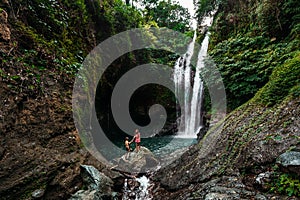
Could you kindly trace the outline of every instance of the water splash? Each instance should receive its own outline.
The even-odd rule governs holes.
[[[142,200],[140,199],[146,200],[150,200],[152,199],[152,195],[148,192],[150,185],[151,187],[150,181],[146,176],[142,176],[142,177],[131,179],[125,179],[123,189],[123,193],[122,200],[133,200],[131,199],[138,200]]]
[[[152,199],[150,195],[149,196],[148,188],[150,185],[150,181],[146,176],[142,176],[142,177],[135,179],[140,183],[140,187],[139,188],[141,192],[140,191],[139,198],[137,200],[139,199],[150,200]]]

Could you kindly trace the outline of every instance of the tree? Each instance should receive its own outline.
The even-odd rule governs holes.
[[[196,4],[197,7],[196,16],[197,14],[198,24],[202,24],[201,23],[203,19],[203,18],[210,14],[213,10],[215,10],[217,6],[221,1],[222,0],[197,0],[195,4]]]
[[[153,20],[157,22],[157,24],[161,27],[167,27],[174,30],[182,32],[188,31],[190,28],[190,19],[191,17],[189,12],[187,8],[182,7],[178,2],[172,3],[171,0],[156,1],[152,0],[142,0],[142,4],[145,8],[145,15],[149,21]]]

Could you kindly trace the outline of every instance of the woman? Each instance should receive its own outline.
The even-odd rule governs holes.
[[[131,143],[134,139],[136,146],[136,152],[139,152],[140,148],[140,141],[141,143],[140,133],[138,129],[136,129],[135,132],[135,134],[133,138],[130,142]]]

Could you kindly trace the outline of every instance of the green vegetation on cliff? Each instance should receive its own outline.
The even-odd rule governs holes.
[[[241,173],[245,173],[245,182],[247,177],[272,167],[276,168],[275,160],[283,152],[299,148],[300,141],[299,128],[300,75],[300,2],[295,0],[273,0],[238,2],[234,2],[227,0],[216,1],[219,5],[212,28],[210,54],[221,73],[226,90],[229,114],[225,120],[208,133],[200,144],[200,152],[211,139],[211,147],[216,141],[220,141],[216,148],[220,149],[215,157],[211,157],[208,166],[219,166],[218,174],[231,174],[230,170],[238,169]],[[267,188],[272,192],[299,196],[299,185],[297,181],[298,176],[275,171],[276,178],[272,179],[272,185]],[[212,4],[202,0],[202,6],[210,8]],[[199,16],[203,15],[203,10],[199,9]]]
[[[197,146],[188,151],[177,161],[157,173],[155,177],[167,191],[174,191],[181,190],[180,194],[175,192],[173,196],[192,197],[191,193],[197,195],[202,191],[207,189],[209,184],[214,185],[226,177],[230,176],[234,180],[242,179],[244,184],[255,191],[259,191],[268,198],[290,198],[279,195],[299,196],[299,176],[286,169],[279,168],[276,160],[281,154],[292,150],[299,151],[300,147],[300,132],[299,121],[300,111],[299,107],[300,101],[300,54],[299,50],[300,44],[300,2],[296,0],[285,0],[241,1],[221,0],[217,1],[199,0],[198,22],[218,4],[218,8],[211,31],[209,53],[220,71],[225,86],[228,104],[228,114],[226,118],[211,128]],[[268,183],[262,189],[255,179],[260,173],[272,173]],[[228,184],[225,192],[221,193],[227,198],[228,192],[232,186]],[[196,185],[194,189],[189,189],[192,185]],[[234,194],[238,193],[235,187]]]
[[[211,37],[210,54],[217,65],[220,71],[225,85],[229,111],[233,110],[249,100],[268,82],[269,91],[268,93],[265,88],[261,93],[266,92],[262,96],[264,103],[270,105],[275,103],[287,95],[289,90],[293,87],[299,84],[299,68],[298,59],[300,44],[300,3],[296,0],[288,0],[284,1],[278,0],[273,1],[269,0],[264,0],[262,3],[257,1],[242,2],[240,1],[235,3],[226,0],[214,1],[207,1],[201,0],[198,12],[199,17],[203,16],[208,11],[212,10],[211,8],[214,4],[218,4],[218,10],[215,16]],[[275,84],[275,78],[278,83],[281,82],[281,87],[274,87],[270,88],[270,84]],[[282,76],[289,76],[282,82]],[[269,83],[270,77],[272,83]]]
[[[120,0],[89,1],[79,0],[74,1],[68,0],[57,1],[51,0],[37,0],[27,1],[18,0],[14,1],[0,1],[0,8],[0,94],[1,109],[0,116],[1,137],[0,158],[1,172],[0,183],[0,199],[29,199],[34,190],[39,189],[45,190],[44,199],[66,199],[82,186],[79,165],[83,163],[92,163],[100,169],[104,167],[97,162],[81,149],[81,145],[73,122],[71,101],[74,78],[85,56],[100,42],[114,34],[128,29],[142,26],[146,24],[140,13],[132,7],[124,5]]]

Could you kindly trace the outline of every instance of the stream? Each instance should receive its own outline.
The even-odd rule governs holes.
[[[152,185],[154,184],[150,183],[150,179],[145,176],[141,176],[141,177],[133,179],[125,179],[124,183],[122,200],[150,200],[152,199],[152,195],[151,194],[149,191]]]

